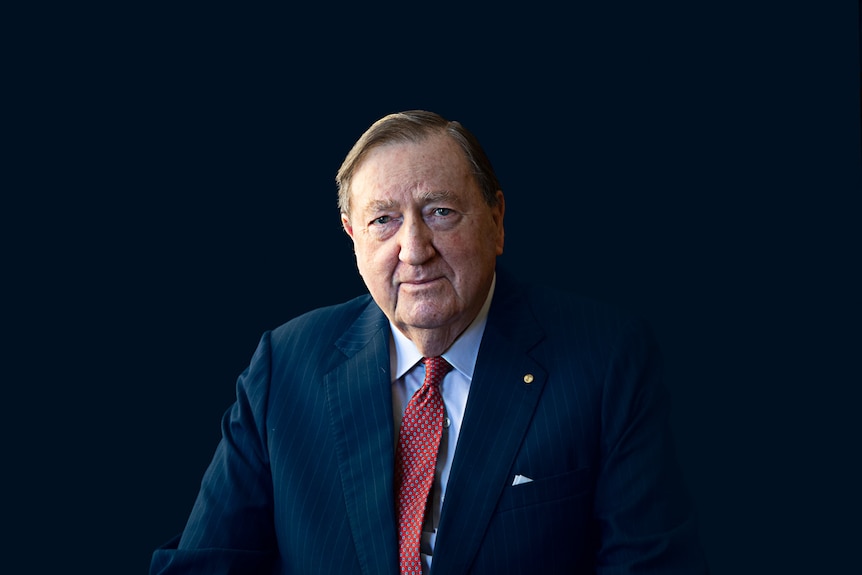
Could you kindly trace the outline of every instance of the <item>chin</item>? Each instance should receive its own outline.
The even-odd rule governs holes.
[[[425,329],[433,329],[443,327],[451,323],[458,315],[450,310],[446,310],[437,308],[429,309],[414,309],[407,313],[398,314],[399,322],[414,328]]]

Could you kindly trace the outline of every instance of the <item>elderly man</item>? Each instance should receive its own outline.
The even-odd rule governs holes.
[[[410,111],[381,118],[364,133],[347,156],[337,176],[342,226],[353,242],[358,269],[371,295],[307,313],[264,335],[248,367],[237,382],[237,400],[223,418],[223,434],[184,532],[154,553],[150,573],[366,573],[602,573],[707,573],[693,518],[673,452],[667,400],[654,341],[643,323],[613,308],[579,297],[520,284],[495,265],[504,245],[504,196],[490,163],[476,139],[461,125],[425,111]]]

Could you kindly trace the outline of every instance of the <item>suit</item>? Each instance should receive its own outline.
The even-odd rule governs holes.
[[[448,575],[467,573],[706,573],[693,515],[676,465],[668,418],[668,398],[660,379],[660,364],[653,337],[643,323],[622,312],[584,298],[520,285],[500,270],[482,342],[440,518],[432,571]],[[346,303],[309,312],[264,335],[246,371],[237,380],[237,399],[222,421],[222,436],[183,535],[154,552],[150,573],[323,573],[393,574],[398,572],[393,482],[394,455],[388,320],[368,295]],[[516,474],[533,480],[513,486]]]

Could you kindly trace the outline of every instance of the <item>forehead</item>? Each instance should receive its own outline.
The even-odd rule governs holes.
[[[452,193],[468,193],[476,185],[462,148],[451,138],[444,135],[430,137],[418,142],[397,142],[381,145],[371,150],[356,170],[351,185],[352,196],[360,204],[365,201],[407,193],[422,193],[446,191]]]

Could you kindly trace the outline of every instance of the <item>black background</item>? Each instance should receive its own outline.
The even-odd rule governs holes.
[[[29,572],[145,573],[152,550],[182,528],[219,435],[219,421],[261,333],[310,308],[338,302],[364,292],[336,211],[334,174],[354,140],[377,118],[393,111],[424,107],[466,124],[481,140],[498,172],[507,200],[505,265],[527,280],[557,285],[631,309],[651,321],[664,350],[681,461],[698,510],[704,545],[715,574],[844,573],[856,570],[860,533],[858,400],[860,348],[858,299],[860,162],[858,9],[751,3],[626,2],[558,8],[540,4],[489,7],[336,7],[264,9],[214,6],[44,9],[6,22],[22,34],[9,43],[6,180],[2,217],[6,276],[5,415],[7,556],[26,558]]]

